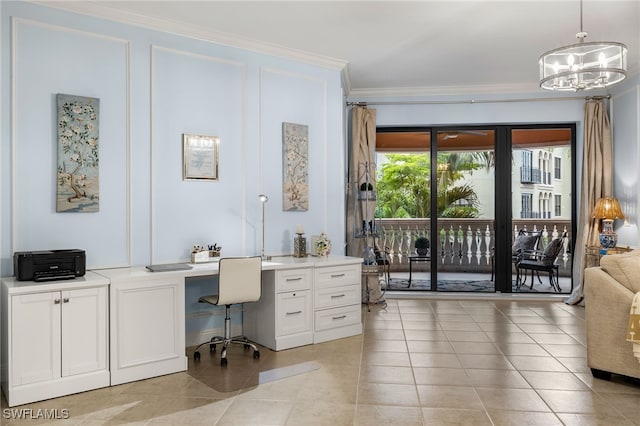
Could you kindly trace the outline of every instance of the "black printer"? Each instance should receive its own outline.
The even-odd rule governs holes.
[[[78,249],[64,249],[60,250],[14,252],[14,274],[18,281],[43,281],[52,280],[71,279],[85,275],[86,260],[85,251]]]

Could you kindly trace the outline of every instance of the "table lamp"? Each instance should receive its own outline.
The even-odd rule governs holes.
[[[261,239],[261,258],[264,260],[270,260],[271,258],[270,256],[266,256],[264,246],[265,248],[265,204],[268,200],[268,196],[263,194],[259,194],[259,200],[262,206],[261,225],[261,234],[262,232]]]
[[[604,197],[599,199],[598,199],[592,215],[593,218],[602,219],[603,224],[601,233],[599,235],[600,245],[604,248],[612,248],[616,246],[617,240],[617,235],[613,229],[613,223],[615,219],[625,219],[619,203],[617,199],[612,197]]]

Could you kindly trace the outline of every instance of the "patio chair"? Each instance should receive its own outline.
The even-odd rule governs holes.
[[[515,284],[518,290],[526,280],[526,271],[531,271],[531,284],[530,289],[533,289],[534,271],[538,277],[538,281],[542,284],[539,273],[544,272],[548,273],[550,285],[558,294],[561,290],[558,279],[558,266],[556,263],[557,258],[562,250],[564,240],[567,235],[565,231],[561,237],[553,240],[543,250],[521,251],[516,262],[516,267],[519,278],[520,276],[520,270],[524,270],[524,277]]]
[[[520,254],[525,251],[536,251],[538,248],[539,242],[541,235],[541,231],[528,231],[520,229],[517,234],[512,245],[512,263],[515,267]],[[491,264],[491,281],[494,281],[495,273],[495,247],[491,247],[491,256],[490,260]],[[516,268],[516,274],[517,288],[519,288],[520,277],[518,268]]]

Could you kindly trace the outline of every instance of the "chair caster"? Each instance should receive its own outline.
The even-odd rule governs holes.
[[[197,351],[193,353],[194,360],[200,360],[200,353],[201,352]]]
[[[223,365],[223,367],[227,366],[228,360],[227,362],[227,358],[221,358],[220,363],[222,367]]]
[[[260,352],[257,350],[253,352],[253,358],[255,359],[259,359],[260,357]]]

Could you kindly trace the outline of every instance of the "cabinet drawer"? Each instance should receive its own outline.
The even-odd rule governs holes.
[[[285,292],[295,290],[310,290],[313,277],[312,272],[310,268],[306,268],[304,269],[297,269],[278,271],[276,273],[276,292]]]
[[[278,295],[278,305],[277,309],[278,315],[278,322],[276,332],[277,336],[282,336],[312,331],[312,302],[310,290],[305,290],[286,293],[282,293]]]
[[[352,325],[360,324],[361,310],[360,304],[354,305],[317,311],[315,313],[315,330],[320,331]]]
[[[360,265],[348,265],[346,266],[324,267],[315,269],[315,284],[316,288],[331,287],[354,284],[359,284],[361,279],[360,274]]]
[[[315,291],[315,308],[324,308],[333,307],[356,304],[360,302],[360,296],[361,288],[359,284],[347,285],[339,287],[333,287],[317,288]]]

